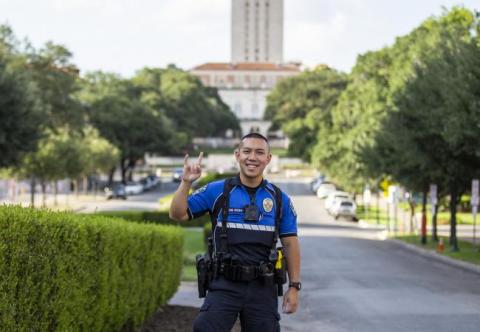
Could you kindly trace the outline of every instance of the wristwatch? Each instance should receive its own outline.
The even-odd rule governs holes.
[[[302,285],[301,282],[290,282],[289,284],[289,288],[294,288],[298,290],[296,291],[300,291],[302,289]]]

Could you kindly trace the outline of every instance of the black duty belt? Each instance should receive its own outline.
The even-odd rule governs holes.
[[[227,279],[233,281],[251,281],[256,279],[260,277],[270,277],[273,273],[273,268],[272,264],[267,263],[263,263],[259,265],[249,265],[225,264],[221,270],[220,274],[221,274]]]

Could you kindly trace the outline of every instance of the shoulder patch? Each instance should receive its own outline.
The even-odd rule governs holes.
[[[290,208],[295,217],[297,216],[297,214],[295,210],[291,199],[290,200]]]
[[[263,208],[267,213],[272,211],[273,207],[273,200],[269,198],[265,198],[263,201]]]
[[[201,187],[194,191],[192,194],[193,195],[199,194],[205,191],[206,190],[208,185],[205,185]]]

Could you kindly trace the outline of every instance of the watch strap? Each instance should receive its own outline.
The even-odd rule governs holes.
[[[302,286],[301,282],[290,282],[289,284],[289,288],[294,288],[298,290],[298,291],[301,290]]]

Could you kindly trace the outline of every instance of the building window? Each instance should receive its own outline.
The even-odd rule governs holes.
[[[257,103],[253,103],[252,106],[252,115],[255,119],[256,117],[257,119],[259,112],[258,104]]]
[[[236,102],[234,106],[234,113],[238,116],[240,116],[242,112],[242,107],[241,102]]]

